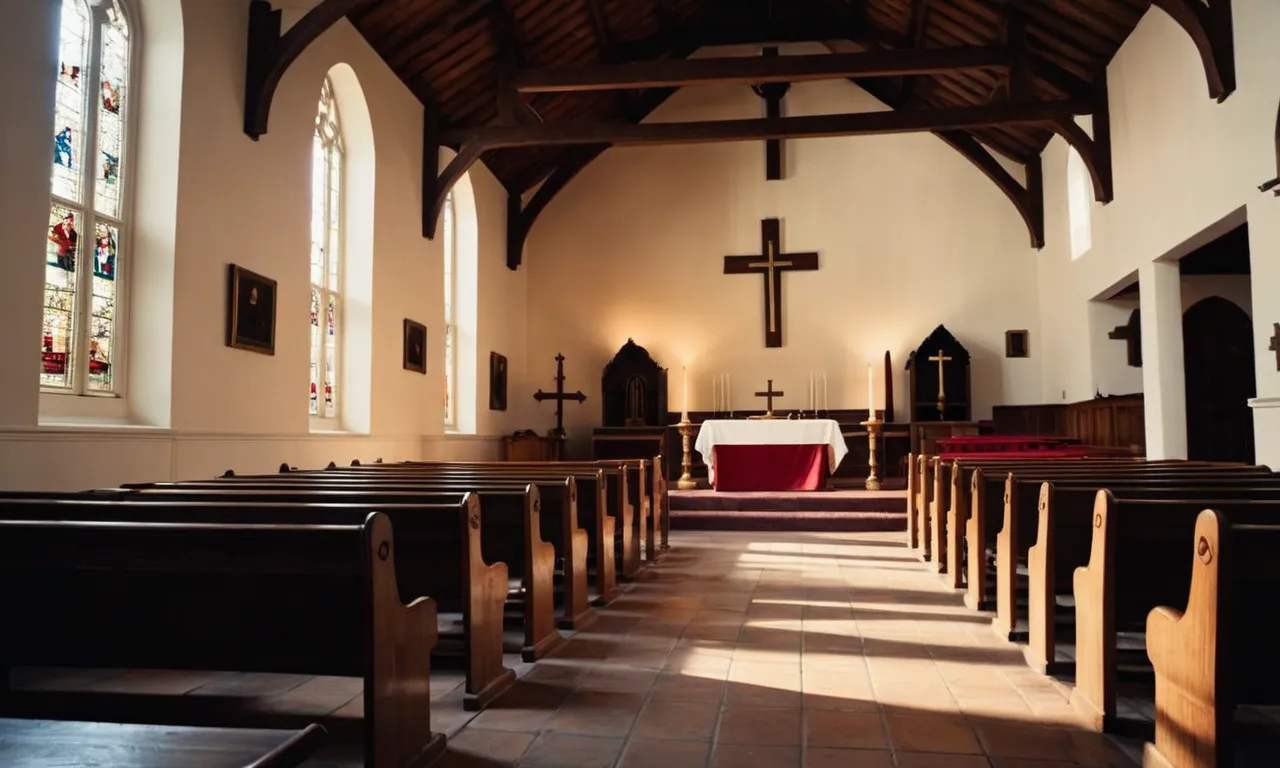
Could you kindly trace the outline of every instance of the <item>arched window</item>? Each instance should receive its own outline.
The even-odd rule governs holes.
[[[344,212],[343,178],[345,158],[340,118],[331,80],[326,76],[322,88],[313,141],[310,281],[311,285],[309,414],[325,423],[336,424],[339,416],[338,387],[342,347],[340,316],[342,309],[342,255]]]
[[[447,429],[456,429],[458,425],[457,377],[458,369],[458,336],[456,312],[457,243],[455,201],[452,190],[446,197],[442,223],[444,305],[445,327],[445,385],[444,424]]]
[[[59,65],[55,85],[54,149],[51,168],[51,208],[46,248],[46,281],[42,330],[41,390],[76,395],[120,395],[122,366],[118,314],[121,308],[120,275],[125,267],[129,222],[125,191],[129,178],[128,121],[132,106],[130,26],[117,0],[62,0],[59,36]]]
[[[1082,158],[1075,149],[1071,148],[1069,152],[1067,167],[1068,195],[1068,209],[1072,258],[1076,260],[1091,249],[1091,204],[1092,186],[1090,174]]]

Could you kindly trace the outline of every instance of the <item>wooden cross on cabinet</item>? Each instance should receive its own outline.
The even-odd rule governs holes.
[[[928,358],[928,362],[936,362],[938,365],[938,399],[937,406],[942,418],[945,414],[945,382],[944,363],[952,361],[953,358],[945,355],[943,350],[939,349],[937,355]]]
[[[768,380],[766,391],[753,393],[757,397],[764,397],[767,401],[766,415],[772,416],[772,402],[774,397],[780,397],[786,394],[782,391],[773,391],[772,380]]]
[[[790,83],[769,83],[753,86],[753,91],[765,102],[765,118],[781,118],[783,114],[783,101],[790,88]],[[766,180],[770,181],[783,179],[783,139],[767,139],[766,144]],[[777,57],[779,53],[778,47],[765,47],[761,54],[767,58]]]
[[[780,252],[780,221],[776,218],[762,220],[762,256],[725,256],[724,274],[761,274],[764,280],[765,339],[767,348],[781,347],[783,335],[782,290],[782,272],[787,271],[814,271],[818,269],[818,254],[814,252],[788,254]]]
[[[1270,345],[1268,349],[1276,353],[1276,358],[1277,370],[1280,371],[1280,323],[1273,323],[1273,329],[1274,333],[1270,340]]]

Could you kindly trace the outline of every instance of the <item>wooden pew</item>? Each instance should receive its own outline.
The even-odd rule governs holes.
[[[1225,484],[1237,479],[1247,484],[1274,482],[1275,478],[1269,472],[1225,467],[1218,469],[1188,465],[1178,467],[1126,467],[1122,469],[1099,469],[1081,473],[1071,470],[1017,470],[1006,474],[1000,512],[1000,529],[995,537],[996,616],[992,628],[1007,640],[1015,640],[1016,608],[1016,593],[1019,585],[1018,568],[1027,557],[1038,530],[1038,507],[1039,487],[1036,481],[1055,480],[1067,484],[1074,482],[1096,491],[1102,488],[1122,489],[1132,486],[1144,487],[1155,485],[1168,487]],[[1030,491],[1024,500],[1019,497],[1019,489],[1025,487]],[[1031,480],[1031,486],[1019,485],[1018,479]]]
[[[1083,478],[1103,480],[1115,473],[1137,477],[1137,472],[1156,480],[1178,475],[1193,479],[1188,473],[1200,472],[1202,478],[1224,477],[1223,472],[1261,476],[1270,472],[1264,467],[1218,467],[1198,465],[1188,462],[1170,463],[1143,463],[1111,468],[1105,467],[1055,466],[1043,465],[1011,469],[1007,467],[992,470],[990,474],[981,466],[970,468],[969,517],[965,525],[965,555],[966,559],[965,604],[975,611],[996,608],[995,596],[989,593],[987,550],[998,551],[999,535],[1003,532],[1006,540],[1013,538],[1013,528],[1005,532],[1005,488],[1010,474],[1016,471],[1019,478],[1037,480]]]
[[[61,502],[18,501],[6,504],[6,515],[21,511],[36,519],[0,521],[0,594],[8,619],[0,628],[0,666],[66,666],[224,670],[356,676],[364,678],[364,763],[375,768],[424,766],[445,751],[445,736],[430,732],[430,650],[437,640],[436,606],[429,597],[402,604],[396,577],[396,547],[388,517],[369,513],[361,524],[328,525],[95,522],[38,519],[60,514]],[[0,695],[7,711],[21,711],[21,697],[7,686]],[[116,502],[67,502],[96,504],[106,516],[129,505]]]
[[[1028,505],[1034,522],[1034,542],[1028,550],[1028,597],[1025,615],[1021,611],[1013,617],[997,617],[1000,628],[1011,633],[1017,619],[1027,618],[1027,646],[1025,653],[1029,665],[1043,673],[1052,674],[1070,671],[1075,665],[1058,662],[1056,656],[1058,613],[1055,608],[1058,594],[1069,594],[1075,569],[1086,564],[1090,554],[1096,493],[1100,488],[1096,482],[1062,480],[1047,482],[1018,480],[1013,500],[1020,508],[1015,516],[1025,522]],[[1280,500],[1280,477],[1195,481],[1168,480],[1160,485],[1153,485],[1147,480],[1109,481],[1106,488],[1118,497],[1137,499],[1192,499],[1203,498]]]
[[[12,768],[42,768],[46,766],[93,766],[97,768],[295,768],[305,762],[326,741],[327,733],[319,724],[312,724],[299,731],[229,728],[186,727],[24,719],[0,719],[0,764]]]
[[[470,492],[478,493],[482,510],[481,553],[485,562],[506,563],[508,574],[518,576],[508,591],[508,600],[518,601],[520,610],[517,618],[525,636],[519,650],[526,662],[536,661],[560,647],[565,640],[556,627],[554,600],[555,545],[543,540],[544,531],[541,495],[537,487],[520,483],[502,486],[468,483],[452,487],[395,487],[364,483],[353,484],[278,482],[265,481],[261,484],[177,484],[135,488],[129,493],[144,500],[255,503],[340,503],[376,506],[388,513],[399,530],[406,531],[420,522],[403,519],[424,511],[413,505],[457,505]],[[584,602],[585,612],[571,617],[579,622],[595,612],[585,605],[585,573],[578,572],[569,606]],[[561,491],[560,500],[567,505],[574,491],[566,487],[572,479],[548,489]],[[553,525],[552,535],[558,534],[559,519]],[[415,552],[417,556],[432,557],[430,552]],[[577,560],[585,561],[585,552],[578,552]],[[429,506],[428,511],[434,514],[438,508]],[[455,542],[447,541],[444,546],[454,546]],[[432,586],[422,582],[423,590]]]
[[[631,581],[642,564],[640,542],[636,535],[636,510],[632,500],[628,470],[618,462],[590,463],[574,466],[570,464],[545,462],[522,464],[511,462],[477,463],[439,462],[434,463],[413,463],[374,465],[355,469],[366,472],[399,474],[421,472],[428,467],[431,472],[472,474],[481,470],[486,476],[503,476],[524,478],[537,477],[562,477],[570,475],[580,477],[578,473],[603,471],[608,483],[609,502],[608,513],[615,518],[615,571],[618,581]],[[344,469],[337,472],[348,472]]]
[[[1069,701],[1086,723],[1096,729],[1112,729],[1116,722],[1116,632],[1125,627],[1144,628],[1149,611],[1158,606],[1179,603],[1189,592],[1193,568],[1186,554],[1186,542],[1194,536],[1198,514],[1206,508],[1217,510],[1238,524],[1280,524],[1280,503],[1268,501],[1210,500],[1168,501],[1116,499],[1109,491],[1099,491],[1095,503],[1095,524],[1089,563],[1074,572],[1077,640],[1076,685]]]
[[[503,664],[503,610],[507,596],[508,570],[504,563],[486,564],[481,549],[481,505],[475,493],[437,504],[377,502],[377,510],[397,522],[397,545],[402,556],[393,561],[400,595],[407,602],[425,595],[432,599],[438,622],[432,645],[434,658],[461,657],[465,666],[464,709],[481,710],[515,683],[515,673]],[[120,520],[132,522],[198,521],[202,523],[344,525],[368,516],[372,506],[366,498],[356,503],[327,502],[322,504],[237,501],[221,495],[217,502],[147,500],[141,497],[127,500],[98,501],[72,497],[54,500],[22,499],[0,493],[0,517],[14,519],[77,520]]]
[[[906,541],[908,548],[914,551],[920,546],[919,527],[917,516],[917,508],[918,462],[915,452],[910,452],[907,456],[907,487],[906,492],[907,502]]]
[[[1280,630],[1280,611],[1276,611],[1280,584],[1280,525],[1233,525],[1220,511],[1206,510],[1198,514],[1194,536],[1184,544],[1184,555],[1192,566],[1185,613],[1167,605],[1154,608],[1146,619],[1147,652],[1155,669],[1156,718],[1154,743],[1145,744],[1144,764],[1156,768],[1216,768],[1233,764],[1233,712],[1237,704],[1280,705],[1280,669],[1275,650]]]

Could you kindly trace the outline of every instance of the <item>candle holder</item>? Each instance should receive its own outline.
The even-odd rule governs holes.
[[[862,426],[867,428],[869,452],[869,474],[865,483],[865,489],[871,491],[881,491],[881,482],[878,476],[878,460],[877,456],[878,436],[884,423],[875,417],[873,411],[872,416],[868,421],[862,422]]]
[[[691,454],[691,441],[694,434],[696,425],[685,419],[676,425],[682,440],[682,474],[677,483],[677,489],[682,490],[696,490],[699,486],[698,482],[691,476],[692,459]]]

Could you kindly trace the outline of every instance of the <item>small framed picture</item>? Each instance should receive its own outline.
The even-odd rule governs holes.
[[[1029,332],[1026,330],[1012,330],[1006,332],[1006,358],[1025,358],[1029,357]]]
[[[490,362],[490,392],[489,397],[491,411],[507,411],[507,357],[491,351]]]
[[[232,263],[229,268],[227,346],[247,350],[274,356],[275,346],[277,282]]]
[[[427,372],[426,354],[427,350],[427,331],[426,326],[406,318],[404,322],[403,361],[403,368],[423,374]]]

